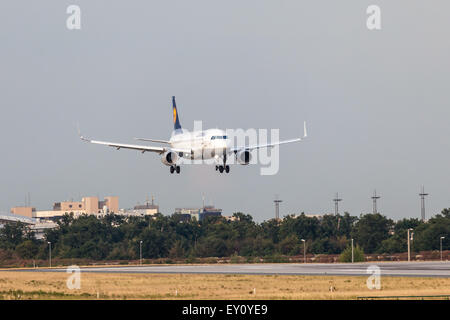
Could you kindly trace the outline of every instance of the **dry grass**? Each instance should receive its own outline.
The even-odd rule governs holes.
[[[248,275],[149,274],[117,274],[85,273],[81,275],[81,290],[71,290],[66,287],[67,273],[21,272],[0,272],[0,298],[7,299],[181,299],[354,299],[359,296],[374,296],[437,295],[450,294],[450,278],[425,278],[381,277],[381,290],[369,290],[366,286],[366,277],[324,276]],[[330,286],[335,289],[330,292]]]

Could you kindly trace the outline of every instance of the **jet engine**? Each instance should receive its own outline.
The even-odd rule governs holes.
[[[250,151],[241,151],[236,154],[236,157],[239,164],[244,165],[248,165],[251,160],[252,157]]]
[[[166,165],[167,166],[171,166],[175,164],[178,158],[178,157],[177,153],[169,151],[163,154],[161,159],[162,163]]]

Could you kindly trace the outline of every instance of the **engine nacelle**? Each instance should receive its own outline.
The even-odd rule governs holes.
[[[177,153],[173,152],[167,152],[163,154],[161,159],[162,163],[166,165],[167,166],[171,166],[177,163],[178,157]]]
[[[241,151],[236,154],[236,157],[239,164],[244,165],[248,165],[250,162],[252,157],[250,151]]]

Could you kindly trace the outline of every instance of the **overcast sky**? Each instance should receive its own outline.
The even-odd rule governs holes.
[[[131,207],[153,194],[163,214],[171,214],[176,207],[201,206],[203,192],[207,201],[223,209],[226,215],[239,211],[251,214],[258,222],[274,217],[273,197],[278,193],[283,201],[280,215],[303,212],[317,214],[334,211],[332,199],[337,191],[343,199],[339,209],[355,215],[372,211],[371,196],[375,187],[380,195],[378,210],[390,218],[420,217],[420,185],[430,194],[427,199],[427,216],[450,206],[450,82],[449,1],[405,1],[299,1],[295,0],[163,1],[21,1],[5,0],[0,2],[0,174],[0,211],[9,211],[10,207],[23,204],[29,191],[32,205],[42,210],[51,208],[53,202],[95,196],[118,195],[121,208]],[[280,140],[301,135],[303,120],[309,123],[308,141],[280,147],[281,166],[277,176],[261,176],[259,166],[232,166],[230,174],[219,174],[210,166],[185,166],[180,175],[172,175],[157,155],[82,143],[76,134],[76,122],[80,123],[84,136],[130,144],[136,136],[167,140],[172,130],[171,95],[176,95],[181,125],[191,130],[194,120],[203,120],[204,127],[280,129]],[[366,9],[371,3],[381,6],[382,31],[368,31]],[[81,6],[81,30],[68,30],[66,9],[71,3]]]

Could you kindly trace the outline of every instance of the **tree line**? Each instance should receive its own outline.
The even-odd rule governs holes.
[[[257,224],[249,214],[234,213],[235,220],[231,221],[223,217],[209,217],[199,222],[195,220],[184,221],[182,216],[178,214],[167,216],[160,214],[142,217],[129,217],[111,214],[101,217],[86,215],[75,218],[70,215],[66,215],[57,221],[57,227],[46,231],[44,239],[38,240],[24,223],[8,224],[0,228],[0,249],[3,253],[0,258],[13,253],[24,259],[46,259],[48,255],[48,241],[52,247],[52,258],[82,258],[94,260],[128,260],[139,259],[141,240],[143,259],[157,258],[226,257],[236,255],[247,257],[262,257],[278,255],[302,255],[304,248],[304,238],[307,253],[320,254],[341,254],[350,244],[350,239],[366,253],[398,253],[407,251],[407,229],[413,228],[414,236],[411,245],[413,251],[440,250],[440,236],[445,236],[443,243],[444,249],[448,249],[450,237],[450,209],[444,209],[441,213],[424,222],[414,218],[400,220],[396,222],[380,214],[362,214],[358,217],[345,213],[341,215],[325,215],[321,218],[311,217],[301,214],[297,216],[289,215],[278,221],[273,219]]]

